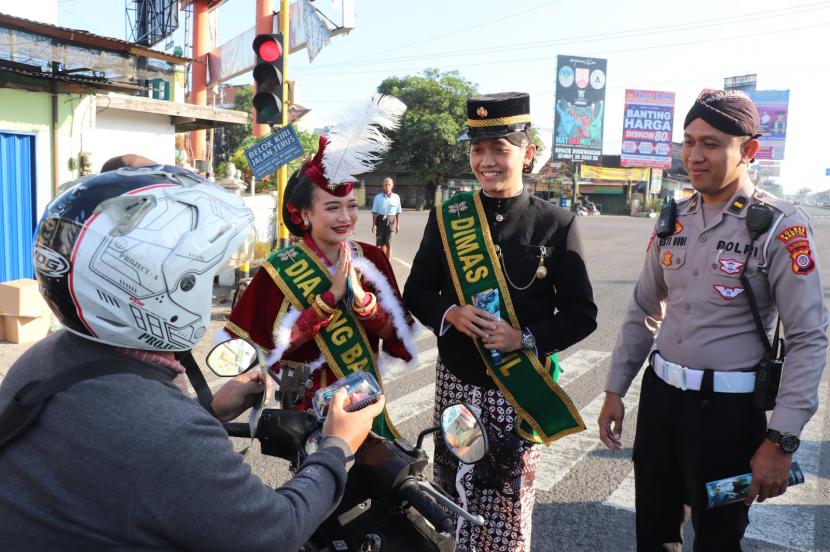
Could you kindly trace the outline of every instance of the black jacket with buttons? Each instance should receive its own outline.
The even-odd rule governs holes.
[[[506,275],[515,286],[525,287],[537,271],[542,246],[548,249],[544,264],[548,272],[544,278],[537,278],[529,288],[521,291],[508,284],[513,304],[521,327],[529,329],[535,339],[541,362],[551,353],[563,350],[588,336],[596,327],[597,310],[574,222],[573,214],[523,191],[519,196],[503,199],[480,195],[494,243],[502,248]],[[458,304],[437,224],[435,209],[430,212],[423,238],[404,289],[403,297],[407,307],[418,320],[438,335],[445,312],[450,306]],[[471,338],[450,326],[444,335],[437,337],[440,359],[450,371],[466,383],[491,388],[496,386],[485,372],[485,366]]]

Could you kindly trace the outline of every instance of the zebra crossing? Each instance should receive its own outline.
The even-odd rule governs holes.
[[[804,429],[801,447],[795,456],[805,474],[805,483],[789,489],[785,495],[753,506],[750,512],[751,523],[745,538],[792,550],[803,551],[815,550],[815,537],[819,510],[827,508],[827,498],[830,494],[830,479],[821,472],[820,457],[823,440],[828,386],[825,381],[820,388],[820,409]],[[588,460],[591,454],[604,448],[599,439],[596,421],[604,399],[604,393],[600,393],[579,410],[587,426],[585,431],[562,439],[543,449],[537,471],[536,484],[537,491],[555,492],[557,486],[575,467]],[[389,402],[388,407],[391,417],[399,427],[417,418],[421,430],[431,423],[435,388],[434,379],[430,378],[428,383]],[[559,383],[566,391],[583,377],[604,379],[610,352],[586,350],[577,350],[561,360],[562,372]],[[601,504],[611,509],[634,512],[634,485],[633,468],[629,468],[628,473]],[[433,367],[437,356],[434,338],[431,334],[422,335],[419,339],[419,344],[426,347],[419,355],[417,370]],[[624,399],[628,424],[634,424],[639,397],[641,377],[637,377]],[[397,380],[413,370],[399,367],[384,375],[384,385],[387,390],[394,389]],[[433,451],[433,441],[427,438],[423,446],[431,459]],[[620,457],[620,461],[629,462],[629,458]]]
[[[802,445],[795,455],[805,475],[805,483],[791,488],[782,496],[752,507],[750,511],[751,523],[744,540],[760,543],[762,549],[805,551],[818,550],[815,540],[826,520],[830,485],[827,467],[821,465],[821,451],[824,441],[827,413],[828,382],[823,382],[820,388],[820,408],[802,432]],[[438,354],[434,335],[422,331],[416,343],[419,352],[417,365],[408,367],[400,363],[393,364],[383,376],[383,384],[389,401],[387,407],[394,423],[410,439],[432,424],[435,387],[434,367]],[[563,481],[570,473],[588,469],[597,454],[606,449],[599,439],[596,421],[605,395],[600,391],[578,409],[586,425],[586,431],[566,437],[543,449],[536,474],[537,505],[561,499]],[[603,382],[611,352],[584,349],[574,351],[561,360],[562,369],[559,384],[571,395],[587,381]],[[597,506],[625,515],[626,523],[632,523],[631,514],[634,510],[634,478],[629,456],[618,452],[615,461],[624,464],[619,480],[607,495],[597,501]],[[641,378],[637,377],[624,399],[627,425],[633,428],[636,417]],[[426,438],[423,447],[429,458],[433,458],[434,446],[432,438]],[[210,387],[214,390],[225,382],[208,376]],[[602,384],[595,385],[591,387],[602,390]]]

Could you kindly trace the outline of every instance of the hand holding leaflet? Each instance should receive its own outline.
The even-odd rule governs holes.
[[[744,500],[748,495],[752,480],[752,474],[749,473],[706,483],[706,489],[708,500],[708,508],[712,508]],[[800,467],[797,462],[793,461],[791,465],[789,476],[788,485],[796,485],[804,482],[804,476]]]
[[[489,313],[500,319],[500,298],[498,289],[491,289],[480,293],[473,296],[473,306]],[[491,349],[490,352],[493,362],[497,364],[501,363],[502,359],[501,352],[495,349]]]

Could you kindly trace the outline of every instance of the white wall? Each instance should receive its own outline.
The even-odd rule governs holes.
[[[95,140],[95,146],[93,153],[92,168],[94,172],[99,172],[104,162],[113,157],[129,153],[141,155],[161,164],[175,164],[175,129],[168,116],[113,109],[104,109],[97,113]]]

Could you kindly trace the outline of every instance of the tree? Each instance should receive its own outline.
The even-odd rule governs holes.
[[[469,170],[468,159],[468,144],[457,140],[466,131],[466,99],[477,92],[477,86],[463,78],[457,71],[441,73],[436,69],[427,69],[422,75],[386,78],[378,87],[379,93],[395,96],[405,103],[408,108],[397,131],[393,135],[394,142],[385,159],[385,164],[407,167],[414,177],[424,185],[425,189],[432,189],[449,178]]]
[[[803,202],[806,198],[806,196],[810,194],[812,190],[810,189],[812,188],[804,187],[799,189],[797,193],[797,197]]]
[[[251,115],[253,111],[253,106],[252,102],[253,94],[253,89],[252,85],[246,85],[237,88],[234,98],[234,110],[243,112],[248,114],[248,118],[245,125],[234,125],[225,129],[225,149],[224,153],[230,156],[234,152],[240,147],[240,145],[246,138],[251,136],[253,132]]]

